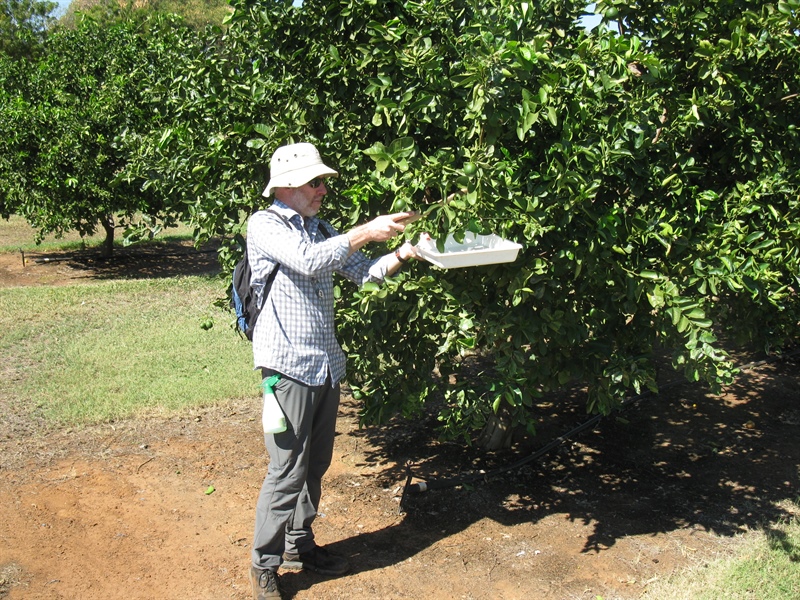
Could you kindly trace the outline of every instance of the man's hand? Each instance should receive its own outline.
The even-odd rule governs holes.
[[[398,235],[404,231],[406,223],[414,214],[406,211],[402,213],[396,213],[389,215],[381,215],[366,224],[372,237],[371,241],[376,242],[381,242],[386,241]]]
[[[350,242],[351,253],[357,251],[367,243],[372,242],[384,242],[400,234],[404,231],[406,223],[409,223],[416,219],[417,214],[415,211],[411,211],[379,216],[365,224],[356,227],[346,233]]]

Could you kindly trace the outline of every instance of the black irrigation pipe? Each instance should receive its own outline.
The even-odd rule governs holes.
[[[420,481],[412,484],[413,474],[411,468],[411,462],[406,463],[406,471],[407,475],[398,510],[403,514],[406,500],[409,494],[420,494],[430,490],[437,490],[446,489],[481,480],[486,480],[499,474],[518,469],[523,466],[540,458],[563,444],[574,436],[597,425],[604,417],[609,415],[598,414],[553,440],[533,453],[505,466],[496,468],[488,472],[480,472],[453,477]],[[800,354],[800,348],[787,354],[783,354],[772,359],[765,359],[745,364],[737,369],[741,370],[750,369],[780,359],[784,360]],[[638,401],[654,394],[649,391],[623,400],[617,412]],[[661,386],[660,390],[668,389],[672,387],[687,382],[678,379]]]

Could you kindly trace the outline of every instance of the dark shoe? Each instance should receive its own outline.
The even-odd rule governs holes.
[[[262,570],[251,566],[250,573],[250,579],[255,600],[264,600],[275,599],[280,600],[282,597],[279,582],[279,578],[276,572],[268,569]]]
[[[323,575],[334,576],[339,576],[347,573],[350,569],[350,564],[346,559],[337,555],[333,554],[323,547],[319,546],[315,546],[313,550],[301,554],[285,553],[283,557],[284,561],[282,567],[288,569],[298,570],[305,569],[313,571]]]

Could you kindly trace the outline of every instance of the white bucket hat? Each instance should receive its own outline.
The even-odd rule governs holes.
[[[262,195],[268,198],[276,187],[298,188],[317,177],[337,177],[339,173],[324,164],[318,151],[312,143],[297,143],[279,147],[272,156],[270,163],[270,180]]]

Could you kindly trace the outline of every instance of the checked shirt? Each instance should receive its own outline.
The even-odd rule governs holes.
[[[276,200],[270,209],[256,212],[248,221],[247,246],[252,272],[251,284],[256,290],[256,302],[263,303],[263,284],[276,265],[280,266],[254,330],[253,341],[254,367],[272,369],[310,386],[323,385],[329,372],[334,385],[344,379],[346,358],[336,337],[334,310],[333,272],[359,285],[370,281],[381,282],[392,264],[391,255],[372,260],[359,251],[351,254],[347,235],[338,235],[328,223],[323,224],[315,217],[305,220],[298,213]],[[331,234],[328,238],[320,232],[321,225]]]

